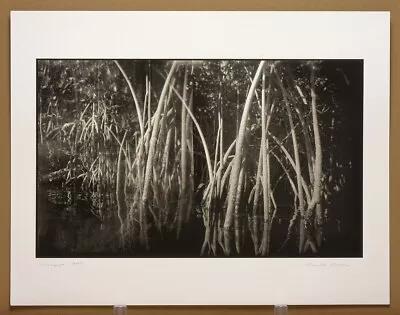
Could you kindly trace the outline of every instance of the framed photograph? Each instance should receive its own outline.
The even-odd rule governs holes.
[[[389,184],[390,16],[388,12],[221,12],[15,11],[11,15],[11,130],[12,145],[11,274],[10,305],[298,305],[389,304]]]

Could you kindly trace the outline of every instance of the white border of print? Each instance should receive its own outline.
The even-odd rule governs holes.
[[[388,12],[139,12],[98,11],[74,12],[13,11],[11,15],[11,172],[11,305],[275,305],[389,304],[389,146],[390,16]],[[124,58],[203,59],[207,58],[302,59],[364,59],[364,111],[363,258],[355,259],[101,259],[35,259],[36,149],[36,58]]]

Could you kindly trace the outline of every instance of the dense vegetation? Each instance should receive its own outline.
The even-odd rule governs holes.
[[[39,60],[37,66],[38,83],[37,94],[38,192],[51,207],[38,202],[38,240],[40,248],[54,236],[49,225],[68,217],[67,223],[79,232],[86,245],[70,245],[82,241],[63,238],[64,255],[114,252],[140,256],[152,255],[179,256],[327,256],[360,255],[362,246],[362,195],[362,63],[357,61],[281,61],[235,60],[217,61],[121,60]],[[49,192],[55,190],[67,193],[58,209]],[[86,220],[94,220],[100,228],[80,230]],[[53,212],[52,220],[43,212]]]

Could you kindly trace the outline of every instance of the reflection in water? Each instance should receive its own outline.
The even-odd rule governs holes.
[[[149,257],[175,257],[183,254],[196,257],[199,253],[201,244],[204,235],[201,218],[195,218],[192,223],[184,229],[182,238],[178,241],[171,223],[160,230],[153,222],[148,224],[151,248],[149,253],[141,246],[138,235],[130,234],[131,238],[124,244],[129,244],[124,248],[121,243],[120,224],[116,215],[115,198],[112,194],[99,196],[94,193],[75,192],[76,198],[72,204],[69,197],[74,192],[57,187],[50,187],[39,190],[38,199],[37,226],[37,256],[44,257],[138,257],[144,256]],[[98,216],[101,211],[104,217]],[[103,209],[99,211],[99,204]]]
[[[38,214],[38,252],[45,256],[61,254],[65,255],[77,253],[84,254],[88,252],[97,253],[118,249],[117,235],[118,225],[106,224],[102,219],[96,216],[96,209],[94,209],[87,194],[77,194],[78,200],[73,204],[68,204],[68,196],[71,195],[71,191],[49,189],[43,193],[39,200],[40,204]]]
[[[173,224],[174,216],[169,217],[170,222],[160,230],[154,221],[148,224],[150,241],[150,251],[146,251],[141,245],[138,233],[131,233],[131,239],[126,242],[127,246],[123,247],[121,243],[120,230],[120,224],[116,214],[116,206],[115,196],[111,193],[100,195],[69,189],[61,188],[56,185],[47,185],[46,189],[40,189],[38,196],[37,237],[38,235],[37,254],[41,257],[179,257],[199,257],[200,253],[206,257],[224,257],[220,250],[218,254],[217,246],[221,248],[229,243],[232,248],[225,248],[231,251],[231,256],[235,256],[233,248],[239,249],[240,257],[254,257],[254,234],[262,236],[262,216],[248,219],[245,215],[237,219],[237,229],[225,230],[220,226],[204,222],[200,212],[194,213],[191,222],[183,228],[181,239],[177,240]],[[285,237],[284,229],[277,228],[272,231],[274,236],[280,238]],[[291,209],[282,208],[280,213],[286,213],[289,217]],[[252,227],[255,220],[259,228],[257,234]],[[275,224],[282,225],[280,218]],[[235,237],[235,233],[240,235],[239,239]],[[99,213],[103,213],[103,217],[99,217]],[[289,256],[285,252],[281,255]]]

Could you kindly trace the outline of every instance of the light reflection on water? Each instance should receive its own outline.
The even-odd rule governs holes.
[[[98,216],[99,210],[95,208],[91,202],[88,194],[76,194],[76,200],[71,205],[69,196],[74,192],[58,189],[49,189],[43,193],[38,203],[38,217],[37,224],[38,248],[44,255],[70,252],[71,254],[75,253],[85,253],[90,252],[94,253],[113,250],[117,245],[118,225],[112,220],[111,215],[101,218]]]

